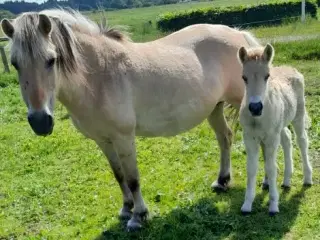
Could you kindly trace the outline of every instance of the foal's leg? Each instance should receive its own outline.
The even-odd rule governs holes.
[[[281,131],[281,144],[283,149],[284,155],[285,164],[284,177],[282,188],[290,188],[291,183],[291,179],[293,171],[293,167],[292,150],[292,135],[290,130],[286,127]]]
[[[307,132],[305,128],[305,123],[306,111],[304,107],[301,113],[300,111],[299,113],[292,123],[297,137],[298,146],[299,146],[302,157],[303,163],[304,181],[304,185],[308,186],[312,185],[312,167],[310,161],[309,162],[308,149],[309,145]]]
[[[270,137],[264,142],[266,147],[265,146],[266,164],[266,168],[268,177],[269,189],[269,211],[270,215],[274,215],[279,212],[278,201],[279,203],[279,194],[277,188],[277,163],[276,161],[277,151],[280,144],[280,134],[276,134],[271,137]]]
[[[252,210],[252,206],[256,193],[256,176],[258,168],[259,152],[259,142],[251,136],[244,133],[243,134],[243,138],[247,155],[246,165],[247,175],[247,183],[245,196],[245,200],[241,208],[241,212],[244,214],[250,213]]]
[[[228,125],[223,113],[224,107],[224,102],[221,102],[216,105],[216,107],[208,118],[208,121],[215,133],[219,144],[220,150],[220,169],[218,178],[211,186],[213,190],[227,190],[231,177],[230,176],[231,163],[230,158],[230,152],[232,141],[232,132]]]
[[[263,156],[264,164],[265,173],[264,178],[262,185],[262,189],[264,190],[268,190],[269,188],[268,178],[266,164],[266,156],[265,149],[266,147],[264,143],[262,141],[261,143],[261,147]]]
[[[148,210],[141,193],[140,185],[139,172],[137,167],[136,154],[135,137],[133,133],[129,135],[118,135],[114,141],[114,145],[120,159],[123,169],[128,185],[133,197],[134,205],[133,215],[131,219],[127,222],[127,230],[136,230],[142,227],[142,222],[147,218],[148,214]]]
[[[123,195],[123,206],[119,214],[120,219],[128,219],[131,217],[132,213],[131,211],[134,205],[133,200],[133,198],[130,190],[126,181],[120,160],[110,140],[106,140],[104,141],[97,141],[97,144],[103,152],[107,158],[112,169],[115,177],[119,184]]]

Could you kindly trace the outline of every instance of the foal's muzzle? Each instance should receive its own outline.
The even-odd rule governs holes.
[[[36,134],[40,136],[46,136],[51,134],[53,130],[54,123],[53,118],[51,115],[44,111],[37,111],[28,115],[28,121],[31,127],[35,133]]]
[[[261,116],[263,107],[263,104],[260,102],[256,102],[258,103],[250,103],[249,106],[249,111],[251,112],[252,116]]]

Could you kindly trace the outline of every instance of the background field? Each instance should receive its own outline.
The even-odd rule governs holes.
[[[275,64],[289,64],[296,67],[305,75],[306,83],[307,107],[312,120],[312,126],[310,130],[310,154],[314,169],[314,186],[309,189],[302,189],[302,172],[299,153],[295,147],[295,170],[292,189],[288,194],[281,191],[280,214],[273,218],[268,216],[267,208],[268,194],[258,187],[253,215],[245,217],[241,216],[240,209],[244,197],[246,173],[244,148],[240,131],[236,134],[232,153],[233,175],[233,187],[229,192],[221,194],[212,193],[209,187],[218,174],[219,158],[218,144],[213,133],[206,122],[191,131],[172,138],[138,139],[138,158],[141,177],[142,190],[152,216],[145,229],[139,233],[131,234],[125,233],[123,227],[117,220],[118,211],[121,205],[121,197],[119,188],[104,157],[92,141],[86,139],[76,131],[69,120],[64,118],[66,111],[59,103],[56,107],[56,125],[52,136],[45,138],[36,137],[26,121],[26,108],[21,99],[20,91],[15,72],[0,75],[0,239],[128,239],[129,235],[133,239],[305,239],[320,239],[319,178],[320,124],[318,120],[320,116],[320,73],[319,69],[320,47],[320,39],[275,44],[276,53]],[[111,24],[125,24],[130,26],[133,39],[137,41],[148,41],[164,35],[155,29],[155,25],[146,28],[145,23],[150,20],[154,21],[158,14],[173,7],[177,9],[187,8],[213,3],[202,3],[197,5],[174,5],[150,8],[109,12],[107,16]],[[320,29],[318,20],[309,20],[305,23],[289,23],[279,27],[251,29],[260,38],[271,38],[281,36],[316,34]],[[280,150],[279,155],[279,188],[283,177],[283,158]],[[264,173],[262,162],[260,162],[258,181],[260,185]],[[90,17],[97,19],[98,15],[91,13]],[[230,0],[228,4],[241,2]],[[227,4],[217,0],[216,4]]]

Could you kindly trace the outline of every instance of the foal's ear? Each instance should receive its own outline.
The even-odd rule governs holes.
[[[4,33],[7,37],[12,38],[13,38],[14,30],[14,28],[11,22],[9,21],[11,20],[9,20],[5,18],[5,20],[4,18],[1,22],[1,26]]]
[[[39,26],[38,26],[40,31],[46,36],[48,36],[52,29],[52,25],[51,21],[48,16],[44,14],[40,14],[39,17]]]
[[[265,60],[268,62],[272,62],[274,55],[274,49],[272,45],[268,43],[265,48],[263,54],[264,61]]]
[[[238,51],[238,58],[242,64],[243,63],[247,60],[247,49],[246,51],[245,47],[242,46]]]

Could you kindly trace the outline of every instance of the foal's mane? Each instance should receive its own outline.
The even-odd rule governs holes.
[[[54,46],[57,53],[57,65],[62,74],[67,77],[71,74],[76,74],[86,70],[81,53],[81,47],[76,35],[78,33],[86,34],[92,36],[102,36],[118,42],[130,41],[130,39],[126,33],[116,28],[108,26],[106,23],[106,18],[100,19],[105,21],[99,25],[77,11],[72,9],[64,9],[50,9],[39,12],[27,12],[20,15],[14,20],[15,24],[15,36],[14,41],[21,46],[17,49],[12,49],[12,57],[20,59],[20,62],[25,62],[25,57],[28,56],[33,60],[42,59],[46,59],[48,54],[47,50],[43,47],[43,42],[44,40],[39,33],[38,29],[39,17],[40,14],[44,14],[50,18],[52,26],[52,30],[50,34],[50,38],[51,42]]]
[[[262,47],[252,47],[254,48],[249,48],[247,51],[247,61],[264,61],[263,55],[264,51],[264,48]]]

